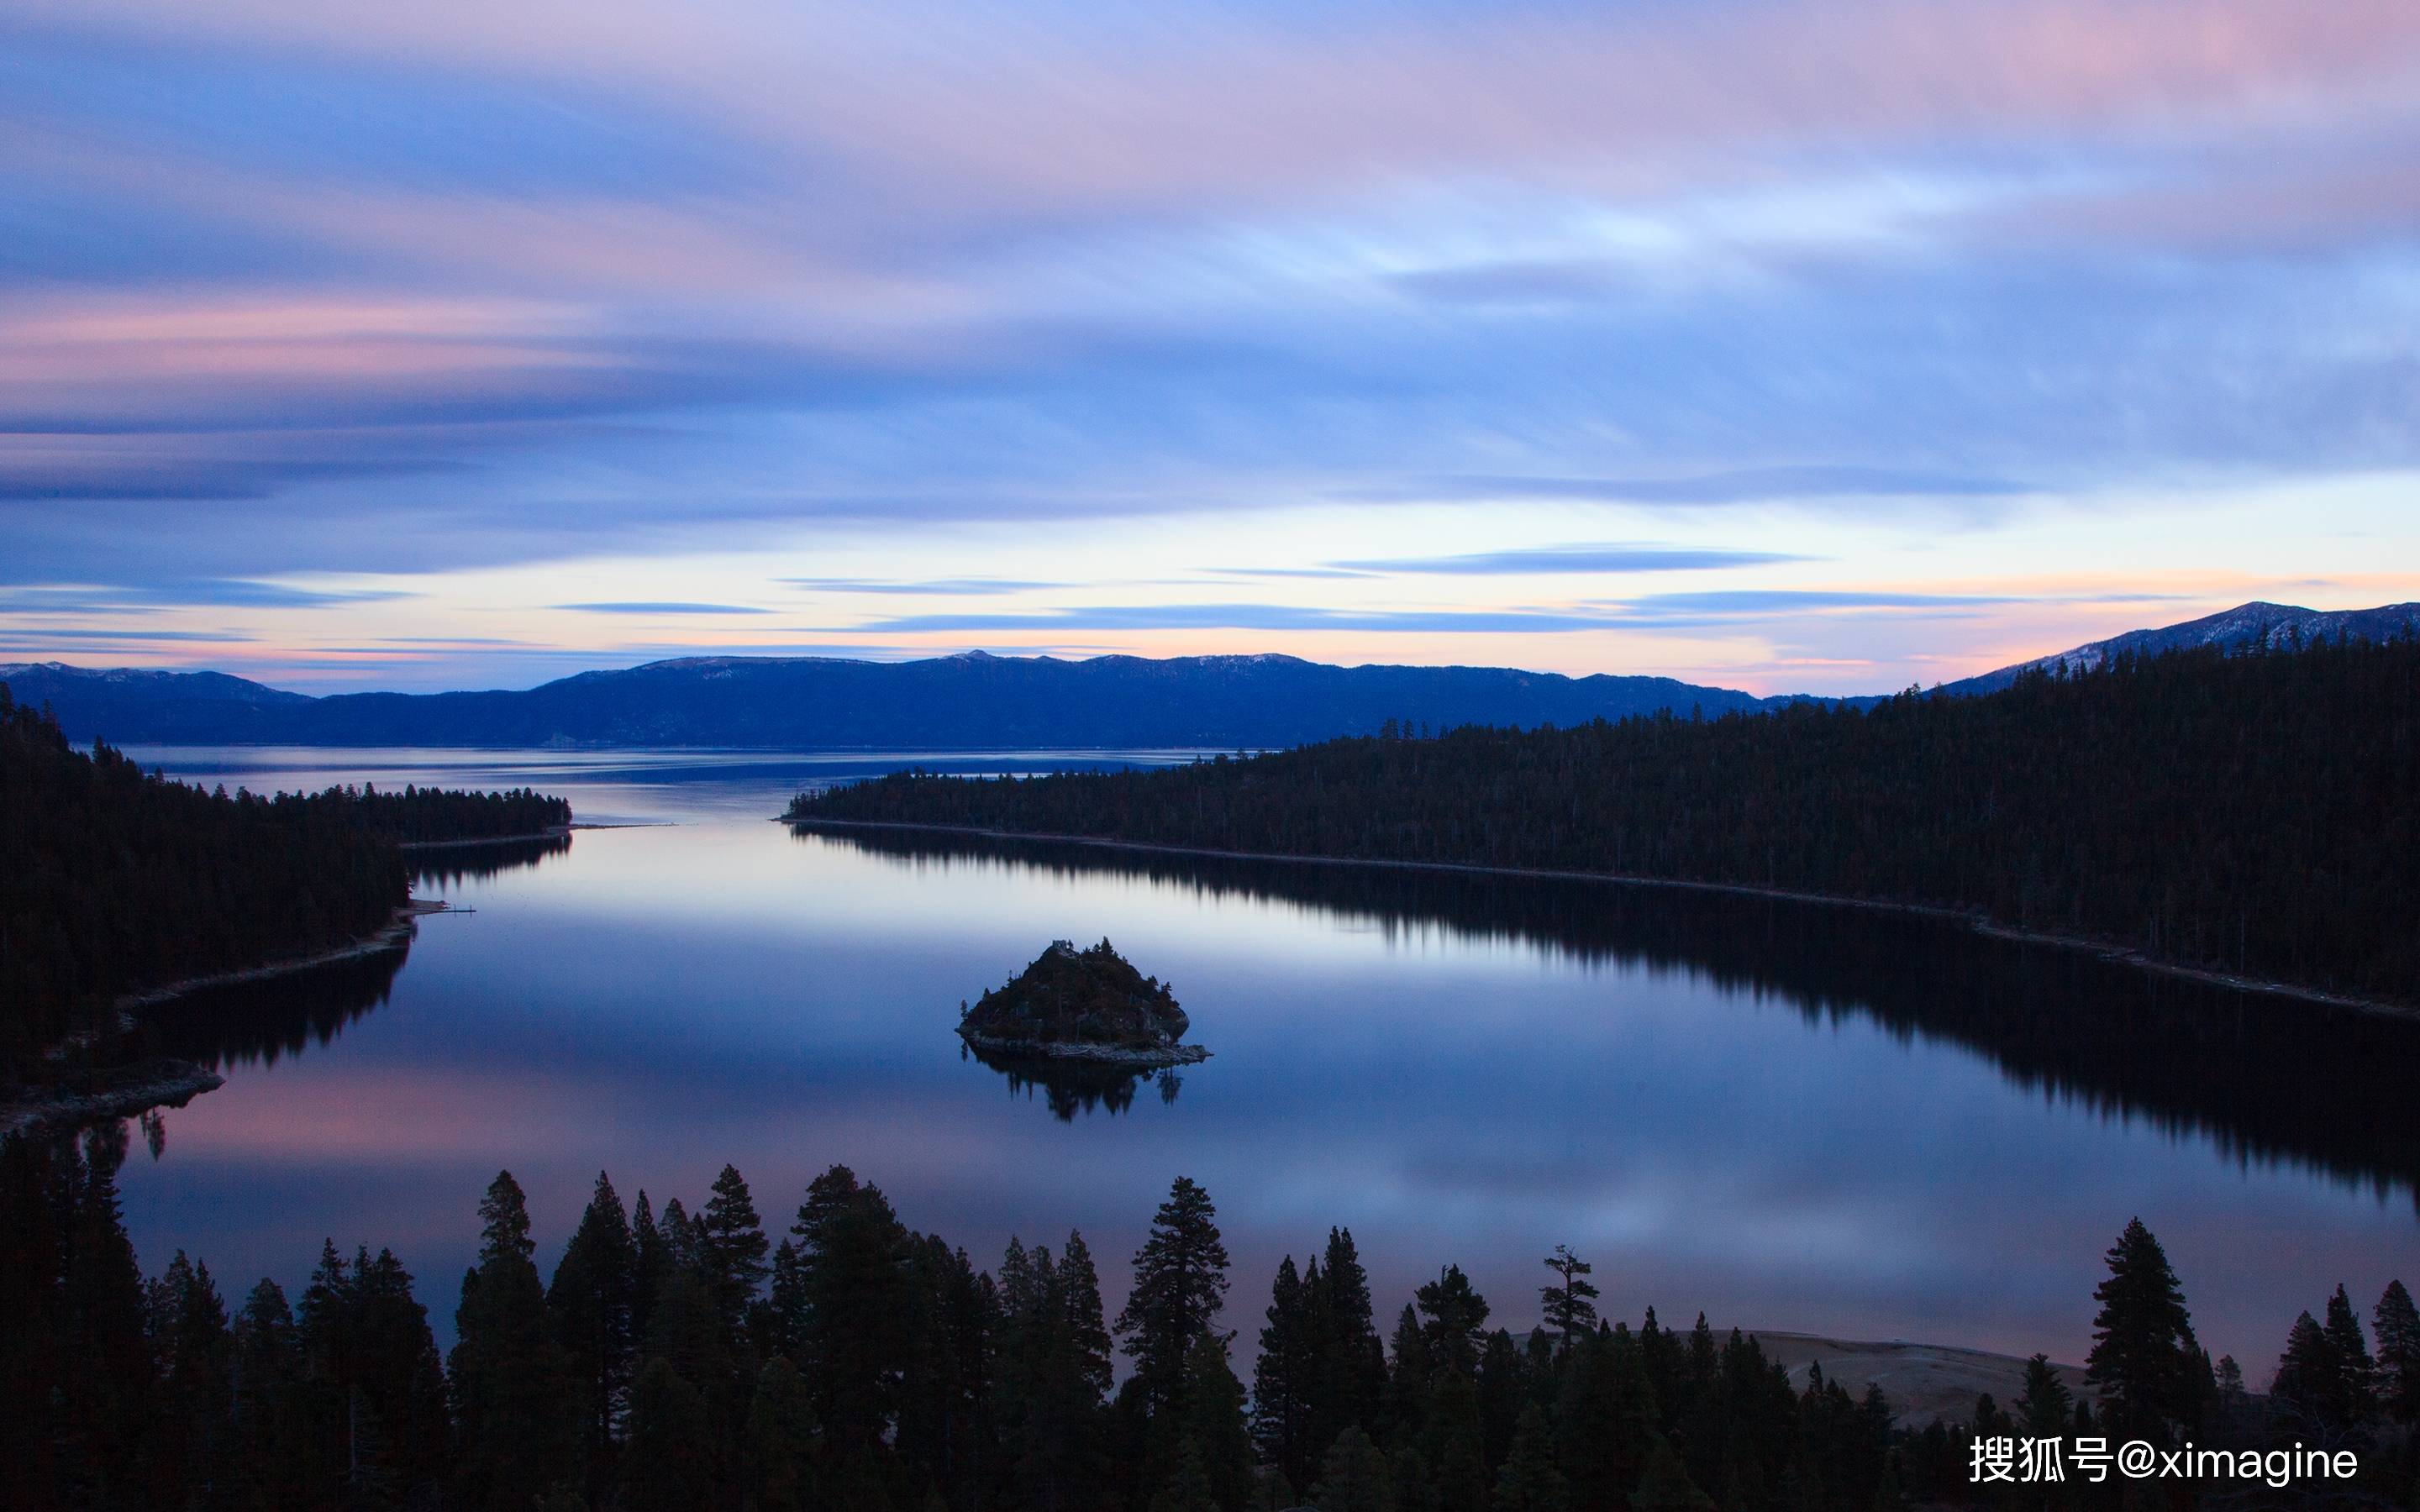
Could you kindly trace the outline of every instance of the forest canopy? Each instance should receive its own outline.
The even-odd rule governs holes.
[[[397,842],[525,834],[569,823],[568,805],[527,791],[487,795],[412,789],[396,795],[338,787],[312,795],[212,792],[163,779],[106,745],[73,750],[47,713],[19,704],[0,684],[0,1082],[24,1075],[47,1046],[108,1019],[120,995],[341,946],[382,927],[409,899],[407,869]]]
[[[1908,692],[1865,709],[1810,704],[1710,718],[1661,715],[1527,732],[1468,726],[1432,735],[1404,718],[1378,736],[1344,738],[1259,757],[1145,770],[975,780],[910,771],[797,798],[791,820],[908,824],[1244,853],[1581,872],[1765,889],[1956,910],[2008,927],[2108,943],[2164,962],[2374,998],[2420,1003],[2420,641],[2408,639],[2224,653],[2213,648],[2114,660],[2090,671],[2026,674],[2007,690],[1972,698]]]

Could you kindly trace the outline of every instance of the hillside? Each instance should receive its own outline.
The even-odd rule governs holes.
[[[334,746],[701,746],[774,748],[1280,748],[1347,733],[1374,734],[1390,721],[1446,726],[1567,724],[1668,710],[1714,714],[1790,702],[1656,677],[1597,675],[1579,678],[1498,668],[1337,667],[1280,656],[1063,659],[969,655],[887,663],[831,658],[702,657],[579,674],[523,691],[345,694],[313,699],[216,674],[101,672],[53,664],[0,666],[21,702],[52,705],[71,739],[178,744],[287,743]]]
[[[1978,694],[2006,688],[2026,671],[2090,671],[2121,655],[2150,656],[2204,646],[2238,651],[2253,647],[2286,649],[2320,644],[2339,639],[2379,641],[2420,634],[2420,603],[2405,603],[2355,610],[2322,611],[2254,600],[2216,614],[2163,627],[2139,629],[1941,686],[1940,691],[1955,694]]]
[[[902,774],[798,799],[793,819],[927,824],[1241,852],[1581,872],[1753,887],[1960,910],[2014,928],[2105,942],[2157,961],[2420,1004],[2420,640],[2229,656],[2214,648],[2115,660],[2075,674],[2029,673],[2002,692],[1969,699],[1906,694],[1866,710],[1801,706],[1762,717],[1642,717],[1557,731],[1457,730],[1439,739],[1342,739],[1266,757],[1160,769],[991,781]]]

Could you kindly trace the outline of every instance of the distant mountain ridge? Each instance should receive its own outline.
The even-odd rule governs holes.
[[[1281,748],[1381,730],[1388,719],[1418,725],[1569,726],[1635,715],[1756,712],[1801,702],[1868,703],[1872,700],[1758,695],[1655,676],[1561,674],[1487,667],[1335,666],[1276,654],[1162,658],[998,656],[977,652],[911,661],[877,662],[831,657],[695,656],[577,674],[525,690],[310,697],[217,672],[84,669],[54,663],[0,665],[0,677],[22,702],[51,705],[70,739],[141,744],[616,748],[667,746],[789,748]],[[2086,670],[2119,653],[2151,654],[2186,647],[2420,636],[2420,602],[2338,612],[2257,602],[2180,625],[2132,632],[1941,686],[1951,695],[1994,692],[2032,667]]]
[[[2022,672],[2036,669],[2072,671],[2095,670],[2113,656],[2129,654],[2146,656],[2211,644],[2236,651],[2265,642],[2280,646],[2337,639],[2381,641],[2401,635],[2420,636],[2420,601],[2350,610],[2325,611],[2254,600],[2210,616],[2168,626],[2136,630],[1941,686],[1940,691],[1956,694],[1988,693],[2011,685]]]
[[[829,657],[690,657],[574,675],[522,691],[298,695],[220,674],[84,670],[54,663],[0,666],[20,702],[51,704],[71,738],[128,744],[295,744],[334,746],[887,748],[1281,748],[1349,733],[1375,733],[1390,719],[1417,724],[1567,725],[1669,709],[1679,715],[1756,710],[1792,702],[1659,677],[1598,674],[1580,678],[1499,668],[1340,667],[1278,655],[1175,657],[1003,657],[977,652],[915,661],[876,662]]]

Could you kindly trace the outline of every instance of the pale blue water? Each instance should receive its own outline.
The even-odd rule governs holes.
[[[1086,1232],[1114,1300],[1152,1209],[1179,1172],[1210,1188],[1236,1266],[1227,1321],[1251,1341],[1279,1255],[1315,1251],[1331,1223],[1354,1229],[1388,1318],[1446,1260],[1463,1264],[1509,1324],[1534,1320],[1543,1254],[1565,1242],[1593,1260],[1610,1310],[1874,1338],[1900,1337],[2080,1359],[2103,1247],[2137,1213],[2166,1242],[2207,1343],[2264,1381],[2293,1317],[2345,1281],[2365,1308],[2393,1273],[2417,1284],[2413,1134],[2378,1077],[2414,1065],[2411,1030],[2177,985],[2053,951],[2022,951],[1908,920],[1582,885],[1508,887],[1296,866],[1253,868],[798,835],[768,820],[799,786],[910,760],[974,771],[1047,769],[1075,757],[139,750],[173,774],[265,790],[343,781],[534,786],[570,796],[581,818],[661,825],[578,832],[567,850],[490,874],[427,877],[418,890],[471,911],[428,918],[388,988],[287,983],[273,999],[200,1004],[187,1027],[223,1052],[228,1085],[167,1116],[164,1154],[129,1163],[126,1211],[147,1267],[185,1247],[236,1293],[263,1273],[298,1284],[326,1238],[396,1249],[446,1335],[480,1190],[504,1166],[528,1188],[548,1267],[602,1166],[624,1193],[697,1202],[724,1160],[739,1165],[769,1220],[785,1221],[808,1178],[836,1161],[884,1187],[906,1220],[995,1263],[1005,1240]],[[1213,1059],[1186,1070],[1172,1102],[1145,1081],[1124,1110],[1066,1108],[962,1055],[952,1030],[960,1001],[1012,976],[1051,939],[1107,937],[1142,969],[1171,980]],[[2361,1041],[2351,1066],[2301,1068],[2281,1037],[2343,1032]],[[300,1025],[349,993],[365,1010],[322,1042]]]

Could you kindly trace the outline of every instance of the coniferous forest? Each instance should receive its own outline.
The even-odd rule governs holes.
[[[2010,1403],[1979,1397],[1966,1418],[1900,1428],[1882,1393],[1785,1371],[1751,1336],[1611,1318],[1606,1279],[1563,1246],[1544,1257],[1537,1294],[1498,1309],[1450,1263],[1390,1317],[1378,1310],[1351,1233],[1338,1228],[1278,1268],[1264,1301],[1233,1299],[1211,1195],[1179,1177],[1133,1259],[1133,1288],[1112,1319],[1084,1238],[1008,1249],[988,1272],[942,1238],[908,1229],[878,1189],[839,1165],[816,1178],[771,1235],[741,1174],[726,1165],[701,1204],[625,1202],[602,1173],[549,1278],[536,1266],[536,1224],[508,1172],[476,1204],[482,1244],[454,1310],[457,1342],[442,1360],[404,1260],[328,1242],[297,1296],[269,1278],[232,1292],[181,1251],[147,1280],[118,1217],[122,1123],[70,1139],[0,1143],[0,1292],[15,1323],[0,1340],[12,1407],[0,1416],[0,1506],[544,1509],[832,1509],[1230,1512],[1306,1505],[1330,1512],[1585,1512],[1719,1507],[1736,1512],[1958,1506],[2118,1506],[2127,1483],[2070,1485],[2056,1503],[1971,1481],[1976,1437],[2086,1435],[2241,1450],[2300,1444],[2357,1449],[2361,1480],[2317,1487],[2386,1507],[2411,1504],[2420,1323],[2399,1282],[2362,1319],[2343,1289],[2295,1323],[2269,1396],[2254,1396],[2232,1359],[2212,1363],[2195,1338],[2183,1291],[2155,1237],[2133,1222],[2108,1251],[2083,1395],[2038,1355]]]
[[[67,1036],[111,1020],[119,995],[341,946],[382,927],[408,899],[408,871],[397,842],[531,833],[569,823],[567,804],[526,791],[489,795],[415,789],[398,795],[334,788],[318,795],[226,795],[160,779],[108,746],[73,750],[46,713],[15,703],[0,684],[0,1083],[38,1072],[40,1052]]]
[[[1905,693],[1864,709],[1808,704],[1711,718],[1661,716],[1529,731],[1466,727],[1433,733],[1410,709],[1377,737],[1344,738],[1280,753],[1157,769],[983,780],[906,773],[798,797],[792,819],[917,824],[1272,855],[1575,872],[1777,890],[1955,910],[2011,928],[2104,942],[2164,962],[2373,998],[2420,1003],[2420,642],[2408,640],[2118,657],[2092,671],[2027,674],[2007,690],[1973,698]]]

